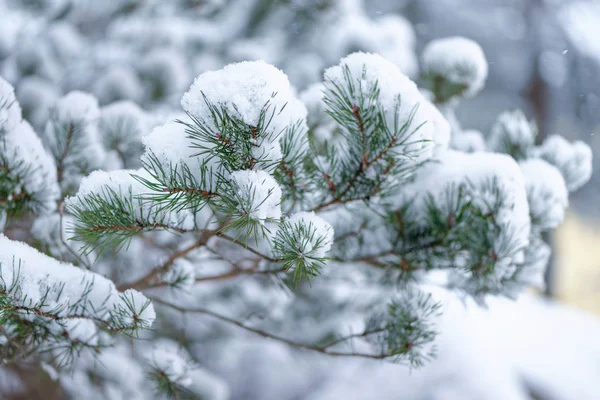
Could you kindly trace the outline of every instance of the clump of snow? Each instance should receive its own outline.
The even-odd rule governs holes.
[[[162,276],[162,280],[166,283],[174,287],[180,288],[189,291],[193,285],[195,281],[195,269],[193,264],[188,261],[180,258],[175,260],[173,264],[169,270]]]
[[[89,317],[109,322],[114,321],[114,315],[123,304],[123,297],[126,293],[120,295],[112,281],[90,271],[61,262],[42,253],[22,242],[13,241],[0,234],[0,269],[4,284],[16,283],[17,289],[10,293],[10,300],[12,304],[26,307],[37,307],[40,311],[54,314],[60,317],[76,314],[83,317]],[[150,303],[142,314],[151,325],[154,311]],[[142,294],[138,293],[134,297],[137,304],[147,304],[148,300]]]
[[[117,65],[111,67],[106,71],[94,82],[92,90],[94,94],[98,99],[101,104],[107,104],[115,101],[124,100],[128,100],[137,101],[141,100],[143,94],[143,90],[141,82],[134,69],[127,65]]]
[[[582,141],[569,142],[561,136],[557,135],[553,135],[545,139],[541,146],[533,150],[533,155],[541,158],[558,168],[563,177],[569,191],[571,192],[576,190],[583,186],[590,179],[592,172],[592,152],[590,147]]]
[[[99,117],[100,111],[96,98],[87,93],[79,91],[72,91],[60,99],[55,106],[55,113],[54,117],[59,121],[70,122],[84,121],[89,123],[95,121]]]
[[[7,201],[11,201],[24,196],[31,199],[27,204],[34,212],[40,213],[56,209],[56,201],[60,193],[57,183],[56,174],[56,166],[53,159],[45,150],[40,139],[27,121],[23,120],[12,130],[5,134],[0,145],[3,161],[6,165],[5,173],[16,183],[15,191]]]
[[[203,189],[208,190],[214,189],[216,185],[216,180],[211,177],[219,170],[219,166],[215,157],[211,157],[200,149],[193,147],[193,144],[186,131],[186,127],[183,123],[172,121],[166,124],[156,127],[152,131],[149,135],[143,137],[142,141],[145,147],[145,151],[142,157],[142,163],[150,166],[152,157],[156,157],[162,168],[166,171],[175,170],[178,174],[183,175],[189,173],[195,181],[194,183],[200,185]]]
[[[133,289],[128,289],[119,295],[119,299],[115,302],[114,308],[118,311],[114,311],[118,317],[113,322],[116,328],[123,327],[135,327],[140,326],[143,328],[150,328],[155,320],[156,314],[152,303],[145,297],[143,293]]]
[[[568,191],[564,180],[559,170],[547,162],[541,159],[529,159],[520,163],[525,180],[532,222],[536,228],[545,231],[555,228],[563,221],[565,212],[568,205]]]
[[[101,139],[106,149],[115,151],[119,154],[124,167],[127,168],[139,163],[137,161],[142,152],[142,137],[146,134],[149,127],[149,121],[143,110],[133,102],[127,101],[119,101],[111,104],[102,108],[99,121],[99,130]]]
[[[16,93],[24,115],[27,120],[29,120],[36,129],[44,126],[49,116],[49,111],[51,107],[56,101],[60,97],[60,93],[57,87],[47,80],[35,75],[23,78],[19,83]]]
[[[293,251],[298,251],[306,255],[317,258],[323,258],[330,250],[333,244],[334,236],[334,230],[330,224],[324,219],[318,216],[313,212],[300,212],[294,214],[284,222],[285,226],[290,232],[301,232],[306,237],[301,237],[298,241],[303,248],[293,249]]]
[[[339,64],[325,71],[325,85],[328,90],[334,90],[335,86],[344,88],[348,85],[346,81],[346,70],[350,75],[357,92],[367,97],[376,85],[380,90],[377,101],[384,111],[386,124],[391,132],[396,132],[395,127],[406,125],[406,132],[410,137],[406,144],[399,145],[397,152],[401,154],[411,154],[414,161],[421,161],[431,158],[433,151],[433,141],[435,133],[435,127],[432,122],[435,118],[431,112],[431,108],[423,105],[427,101],[423,96],[413,81],[406,76],[391,62],[376,54],[357,52],[342,59]],[[358,94],[349,100],[358,103]]]
[[[418,71],[418,63],[414,53],[414,48],[416,40],[414,31],[409,21],[399,15],[386,15],[374,20],[369,19],[361,9],[350,12],[333,22],[329,28],[322,34],[328,40],[321,40],[323,48],[322,52],[326,60],[332,63],[351,52],[357,50],[379,54],[394,63],[405,75],[414,76]]]
[[[215,106],[222,107],[231,115],[238,118],[250,127],[256,127],[260,125],[262,119],[269,123],[263,126],[264,133],[253,143],[258,155],[264,154],[276,161],[277,157],[281,158],[281,152],[278,141],[295,124],[305,119],[307,112],[305,106],[296,98],[286,75],[278,69],[262,61],[253,61],[231,64],[220,70],[206,72],[197,77],[187,93],[185,93],[181,101],[184,110],[193,117],[207,124],[218,132],[218,127],[214,124],[207,102]]]
[[[450,124],[444,116],[433,103],[426,100],[419,105],[427,110],[426,111],[430,118],[427,123],[431,124],[433,128],[433,140],[437,148],[447,148],[451,140],[451,128]]]
[[[169,381],[187,388],[192,384],[192,372],[195,366],[191,361],[188,353],[176,343],[168,339],[160,339],[153,341],[151,351],[144,357],[150,368],[164,375]]]
[[[92,96],[84,92],[72,91],[60,99],[50,111],[50,118],[46,125],[42,138],[46,146],[53,154],[59,167],[59,178],[63,190],[74,188],[78,185],[82,177],[91,171],[102,166],[105,155],[97,131],[97,122],[100,112],[97,100]]]
[[[16,100],[13,87],[5,80],[0,75],[0,136],[4,135],[7,132],[14,130],[21,120],[21,108]]]
[[[414,180],[411,184],[403,186],[396,200],[399,206],[412,202],[412,209],[424,218],[427,214],[427,203],[429,196],[435,200],[439,208],[444,209],[456,197],[445,194],[449,187],[464,185],[467,200],[484,215],[492,215],[497,228],[494,232],[493,248],[488,249],[494,253],[494,271],[485,276],[485,282],[481,282],[488,290],[502,290],[502,283],[513,275],[516,269],[523,261],[524,256],[523,251],[528,242],[531,228],[524,177],[518,164],[512,157],[503,154],[481,153],[463,153],[452,150],[439,151],[437,162],[432,162],[419,169]],[[479,284],[477,280],[481,278],[462,273],[458,269],[451,277],[451,282],[469,292],[477,291]]]
[[[150,90],[149,97],[154,100],[161,99],[173,93],[180,93],[185,87],[191,79],[187,64],[181,53],[170,48],[158,48],[149,53],[142,61],[140,67],[140,71],[141,75],[150,86]]]
[[[128,213],[132,210],[133,214],[129,216],[136,221],[144,221],[150,224],[165,224],[171,227],[176,227],[190,230],[193,226],[193,218],[190,212],[186,210],[172,211],[162,210],[161,205],[143,198],[152,191],[138,180],[134,175],[152,182],[152,176],[144,169],[136,170],[122,170],[104,171],[98,170],[93,172],[82,180],[76,195],[66,198],[65,204],[68,208],[87,209],[87,199],[95,197],[99,197],[110,203],[115,201],[111,199],[115,195],[124,199],[125,204],[130,201],[132,205],[131,210],[123,210]]]
[[[458,132],[453,132],[451,140],[451,147],[456,150],[467,153],[481,152],[485,151],[486,147],[485,141],[481,132],[477,130],[466,130]]]
[[[238,205],[239,209],[239,214],[248,216],[262,223],[268,220],[275,220],[281,218],[281,209],[280,205],[282,193],[280,187],[275,179],[265,171],[244,170],[232,172],[231,178],[236,195],[239,199]]]
[[[423,73],[430,76],[440,76],[447,80],[452,84],[465,87],[462,93],[465,97],[471,97],[478,93],[483,87],[488,73],[488,65],[481,47],[475,41],[462,37],[450,37],[431,41],[424,49],[422,57],[423,65]]]
[[[537,133],[537,129],[533,121],[528,121],[522,110],[516,110],[511,112],[505,112],[499,115],[498,119],[493,126],[487,142],[488,148],[492,151],[509,154],[518,159],[521,159],[526,157],[530,149],[534,146]]]

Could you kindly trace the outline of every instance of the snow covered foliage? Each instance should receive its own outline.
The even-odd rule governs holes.
[[[518,160],[526,158],[529,154],[535,143],[535,138],[537,134],[537,127],[533,121],[528,121],[521,110],[516,110],[512,112],[505,112],[500,115],[492,128],[488,141],[488,147],[490,151],[505,153],[510,155]]]
[[[0,206],[3,235],[0,239],[0,282],[1,354],[7,370],[24,362],[35,367],[34,377],[45,373],[67,398],[306,398],[305,376],[290,384],[279,366],[300,358],[317,380],[334,358],[384,360],[414,368],[426,366],[436,353],[443,309],[433,285],[484,304],[495,296],[516,297],[531,285],[541,286],[551,250],[542,237],[561,223],[568,203],[568,194],[590,179],[591,152],[585,144],[552,136],[537,147],[534,127],[520,111],[502,114],[485,141],[479,131],[463,130],[454,111],[459,100],[479,93],[487,76],[487,62],[478,44],[463,38],[436,39],[424,50],[422,75],[431,97],[410,78],[418,75],[414,32],[406,20],[397,16],[367,17],[358,1],[327,2],[320,14],[311,0],[277,8],[261,0],[145,2],[85,2],[40,1],[40,7],[54,10],[57,21],[42,19],[39,29],[22,29],[22,46],[0,42],[0,70],[9,80],[0,80]],[[294,21],[295,35],[272,35],[274,29],[282,30],[282,21]],[[265,380],[279,389],[255,395]],[[25,376],[22,387],[34,384]]]
[[[455,97],[471,97],[475,95],[483,88],[488,72],[488,65],[482,50],[476,42],[463,37],[448,37],[450,38],[437,39],[429,43],[423,51],[422,59],[423,75],[429,89],[434,93],[436,102],[446,102]]]

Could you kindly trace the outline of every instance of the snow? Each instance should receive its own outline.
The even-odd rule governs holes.
[[[399,127],[407,123],[406,131],[410,138],[407,144],[399,145],[398,154],[414,154],[414,161],[423,161],[432,157],[435,126],[430,122],[436,118],[431,114],[431,108],[421,105],[427,101],[420,92],[415,84],[406,76],[391,62],[376,54],[357,52],[342,59],[338,65],[325,70],[325,85],[328,90],[334,90],[334,85],[346,88],[345,73],[346,67],[352,77],[357,90],[366,96],[370,93],[376,84],[380,90],[377,102],[384,110],[386,123],[391,132],[396,131],[395,127],[396,115]],[[414,112],[413,120],[408,124],[410,115]],[[350,101],[357,103],[359,99],[355,98]]]
[[[533,155],[541,158],[558,168],[565,180],[569,192],[577,190],[590,180],[592,172],[592,151],[590,147],[582,141],[576,141],[571,143],[561,136],[557,135],[551,135],[545,139],[541,146],[533,150]]]
[[[144,328],[150,328],[156,318],[156,314],[152,303],[147,299],[143,293],[133,289],[128,289],[119,295],[119,301],[115,303],[120,312],[119,315],[121,319],[115,323],[116,327],[124,326],[125,327],[140,325]]]
[[[159,99],[173,93],[180,93],[189,82],[191,78],[187,63],[180,52],[168,47],[164,48],[158,48],[149,53],[142,61],[140,67],[140,72],[147,82],[151,82],[151,89],[156,92],[150,93],[150,97],[154,99]]]
[[[4,283],[16,282],[18,289],[10,295],[12,305],[34,306],[44,299],[44,303],[38,305],[42,312],[54,313],[62,317],[73,314],[100,319],[109,323],[112,313],[124,304],[121,296],[129,293],[119,294],[113,282],[95,273],[61,262],[42,253],[22,242],[13,241],[0,234],[0,270]],[[154,310],[150,304],[143,313],[148,324],[152,323]],[[136,304],[143,304],[148,300],[138,292],[135,296]],[[85,333],[79,330],[79,336]],[[88,300],[81,303],[82,298]],[[91,333],[89,328],[86,333]]]
[[[93,92],[101,104],[106,104],[118,100],[129,100],[138,101],[142,99],[143,93],[142,85],[134,69],[126,65],[116,65],[109,68],[102,74],[98,78],[93,85]]]
[[[434,40],[427,44],[422,55],[423,69],[423,73],[433,76],[442,76],[453,84],[465,86],[464,97],[471,97],[478,93],[483,87],[488,73],[488,65],[481,47],[475,42],[469,39],[457,36]]]
[[[56,201],[60,194],[56,179],[56,167],[53,159],[45,150],[40,139],[27,121],[23,120],[15,128],[4,135],[0,148],[8,166],[7,175],[17,182],[16,191],[11,195],[15,197],[27,192],[33,197],[27,204],[36,213],[48,212],[56,209]]]
[[[405,74],[409,76],[415,76],[418,71],[418,63],[414,53],[414,48],[416,40],[415,33],[409,21],[399,15],[386,15],[374,20],[369,19],[359,7],[355,10],[349,10],[350,12],[343,13],[323,32],[319,32],[322,37],[317,38],[322,47],[322,52],[325,59],[330,62],[335,62],[352,51],[358,50],[380,54],[393,63]],[[321,40],[324,36],[328,40]]]
[[[60,121],[71,122],[85,121],[87,123],[94,122],[99,117],[100,111],[96,98],[89,94],[79,91],[72,91],[63,97],[56,103],[55,112],[55,118]]]
[[[21,120],[21,108],[16,100],[13,87],[5,80],[0,75],[0,135],[3,135],[7,132],[14,130]]]
[[[433,128],[433,140],[437,148],[448,148],[451,138],[451,126],[444,116],[433,103],[425,100],[419,106],[424,108],[429,116],[428,124],[431,124]]]
[[[73,91],[58,100],[50,112],[50,116],[42,135],[43,142],[62,166],[62,175],[61,188],[66,191],[77,187],[83,175],[101,166],[106,155],[102,147],[97,130],[97,122],[100,112],[97,101],[92,95],[83,92]]]
[[[162,280],[166,283],[175,287],[188,291],[191,289],[195,282],[195,268],[192,263],[184,259],[179,258],[175,260],[170,269],[163,275]]]
[[[19,83],[16,93],[20,104],[23,110],[23,113],[36,129],[43,127],[49,116],[49,111],[51,107],[60,96],[59,90],[50,82],[34,75],[34,76],[23,78]]]
[[[299,238],[298,242],[304,247],[295,250],[315,258],[323,258],[330,250],[333,244],[334,238],[334,230],[330,224],[324,219],[318,216],[313,212],[300,212],[294,214],[284,222],[289,228],[291,232],[298,232],[301,226],[306,227],[305,233],[308,236]]]
[[[192,140],[188,137],[185,124],[173,121],[153,129],[149,135],[143,137],[142,141],[145,147],[145,152],[142,158],[143,162],[148,163],[151,155],[156,156],[164,170],[176,169],[180,175],[185,171],[189,171],[199,185],[208,190],[214,188],[217,180],[204,180],[205,176],[202,172],[201,167],[205,165],[208,169],[208,173],[216,173],[218,168],[215,158],[209,158],[208,154],[200,154],[205,150],[193,147]]]
[[[125,199],[131,199],[133,214],[131,218],[137,221],[144,221],[150,224],[156,223],[184,229],[193,229],[193,218],[188,210],[170,211],[162,209],[160,204],[145,200],[144,197],[152,194],[151,190],[132,175],[151,181],[154,179],[144,169],[132,170],[95,171],[83,179],[77,192],[74,196],[68,197],[65,201],[67,208],[76,208],[87,209],[86,199],[96,196],[100,197],[111,203],[113,193]]]
[[[565,211],[568,206],[568,191],[564,180],[559,170],[542,159],[530,159],[520,163],[526,185],[530,211],[535,228],[545,231],[556,228],[564,219]]]
[[[207,101],[214,105],[222,107],[231,115],[237,117],[249,126],[258,127],[262,113],[267,121],[271,119],[270,123],[264,128],[265,132],[264,139],[272,143],[282,137],[288,128],[299,121],[305,119],[307,112],[305,106],[296,98],[286,75],[278,69],[262,61],[251,61],[231,64],[218,71],[209,71],[198,76],[188,91],[184,95],[181,101],[183,108],[189,115],[206,123],[217,132],[219,128],[215,126],[211,116]],[[271,156],[279,155],[275,145],[267,145],[263,143],[258,143],[258,147],[263,146]]]
[[[451,147],[456,150],[468,153],[481,152],[485,151],[486,147],[485,141],[481,132],[477,130],[466,130],[458,132],[453,132],[451,140]]]
[[[136,163],[142,151],[142,137],[147,134],[150,128],[150,122],[142,109],[134,103],[129,101],[119,101],[106,106],[101,109],[99,124],[99,131],[101,139],[106,150],[115,150],[120,154],[126,164],[122,167],[129,167]]]
[[[185,350],[176,343],[168,339],[158,339],[153,342],[151,351],[146,360],[150,367],[161,372],[172,382],[187,388],[192,384],[192,375],[193,365],[190,365],[189,356]]]
[[[537,133],[537,129],[533,121],[529,122],[521,110],[516,110],[511,112],[505,112],[499,115],[498,119],[493,126],[488,141],[488,148],[492,151],[511,154],[516,157],[521,158],[527,156],[529,150],[534,146]]]
[[[439,151],[435,161],[425,165],[417,171],[414,181],[402,187],[394,202],[395,206],[400,207],[411,200],[413,209],[418,215],[425,216],[428,196],[432,196],[442,209],[451,199],[444,193],[448,186],[462,184],[466,185],[468,200],[484,214],[491,213],[498,228],[494,233],[493,250],[497,257],[493,274],[486,274],[486,287],[502,290],[503,281],[513,275],[518,265],[522,263],[524,255],[523,250],[527,245],[531,228],[524,177],[518,164],[512,157],[503,154],[485,153],[463,153],[452,150]],[[468,276],[461,273],[457,268],[450,277],[450,282],[468,291],[476,290]],[[494,204],[498,204],[498,210],[493,209]],[[495,192],[495,188],[500,188],[500,193]]]
[[[281,210],[280,205],[282,193],[280,187],[274,178],[265,171],[244,170],[240,171],[236,171],[231,174],[231,180],[239,197],[238,212],[242,215],[247,215],[263,224],[268,220],[278,220],[281,216]]]

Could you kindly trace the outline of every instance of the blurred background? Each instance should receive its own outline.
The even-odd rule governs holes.
[[[39,130],[47,119],[47,109],[60,96],[74,89],[89,91],[97,97],[102,105],[124,99],[136,101],[159,120],[177,109],[182,94],[200,73],[237,61],[262,59],[282,69],[299,92],[321,79],[324,68],[334,65],[346,54],[359,50],[379,53],[397,64],[406,74],[419,82],[419,57],[422,49],[431,39],[459,35],[473,39],[481,45],[489,63],[489,76],[483,93],[460,104],[457,113],[464,129],[478,129],[486,135],[500,112],[520,108],[537,121],[540,141],[553,133],[588,143],[596,154],[600,153],[600,0],[155,0],[0,0],[0,74],[13,84],[26,118]],[[566,220],[550,239],[555,251],[549,269],[547,295],[575,307],[600,315],[600,163],[596,156],[592,181],[571,196],[571,207]],[[379,378],[390,377],[382,372]],[[357,372],[349,369],[347,375]]]

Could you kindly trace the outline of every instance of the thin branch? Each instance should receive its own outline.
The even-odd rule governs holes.
[[[236,326],[245,330],[269,339],[281,342],[295,348],[308,350],[332,356],[349,357],[357,357],[373,359],[383,359],[388,357],[384,354],[373,354],[354,352],[342,352],[329,350],[330,347],[343,341],[339,339],[325,346],[319,346],[301,343],[255,328],[248,326],[242,322],[236,320],[207,309],[199,307],[193,308],[185,308],[158,298],[150,298],[155,302],[184,313],[189,312],[207,315],[226,323]],[[352,335],[347,338],[361,336],[359,335]],[[366,336],[371,333],[365,333],[364,336]]]

